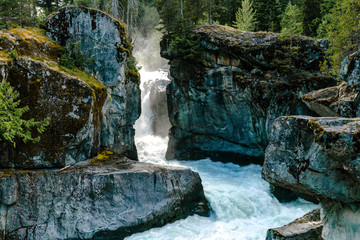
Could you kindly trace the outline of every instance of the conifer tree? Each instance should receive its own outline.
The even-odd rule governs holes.
[[[360,5],[359,0],[342,0],[337,2],[335,6],[332,10],[329,19],[330,21],[326,29],[327,31],[327,38],[329,39],[330,45],[329,51],[331,54],[332,63],[334,70],[333,74],[337,74],[339,72],[341,61],[348,55],[355,51],[360,50]]]
[[[242,3],[242,7],[237,10],[236,15],[236,21],[233,23],[236,28],[243,31],[254,31],[255,29],[256,20],[255,18],[256,10],[255,12],[252,6],[253,2],[249,0],[243,0]]]
[[[294,35],[299,35],[303,34],[303,15],[301,9],[296,5],[292,5],[290,1],[287,6],[283,17],[281,21],[281,25],[282,29],[281,32],[283,36],[288,36],[290,37]]]
[[[20,139],[24,142],[36,142],[40,140],[40,137],[33,138],[32,134],[32,130],[36,128],[39,134],[45,131],[45,127],[50,124],[50,120],[51,119],[47,118],[43,121],[35,121],[34,119],[26,120],[22,119],[22,115],[30,109],[26,106],[27,107],[19,107],[20,101],[16,99],[19,97],[19,93],[12,88],[9,82],[3,80],[0,84],[0,140],[5,140],[11,142],[15,147],[16,143],[16,138]]]

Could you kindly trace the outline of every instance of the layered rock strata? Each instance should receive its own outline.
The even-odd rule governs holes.
[[[14,170],[0,171],[0,238],[5,239],[110,239],[121,239],[133,233],[146,230],[152,227],[157,227],[193,214],[208,215],[208,206],[203,191],[199,175],[186,168],[172,167],[162,167],[129,160],[113,155],[106,155],[100,157],[84,161],[64,170],[46,171],[20,171]]]
[[[302,95],[313,90],[335,85],[335,80],[319,73],[319,63],[324,60],[325,54],[318,42],[305,37],[298,37],[291,39],[283,39],[274,33],[245,33],[229,27],[215,25],[197,26],[193,31],[201,47],[201,54],[196,57],[197,63],[169,49],[169,39],[165,38],[162,43],[162,56],[170,60],[170,70],[172,81],[167,88],[167,93],[169,116],[172,127],[170,131],[168,151],[166,157],[170,159],[199,159],[209,157],[215,160],[228,161],[244,164],[252,162],[261,163],[264,157],[264,152],[268,142],[268,135],[273,122],[278,116],[294,114],[313,114],[300,99]]]

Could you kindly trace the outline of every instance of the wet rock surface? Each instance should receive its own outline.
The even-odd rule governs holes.
[[[153,113],[152,128],[154,135],[162,137],[167,137],[170,127],[171,127],[168,115],[167,103],[166,86],[171,82],[168,80],[157,80],[151,85],[149,98],[150,102],[150,107]]]
[[[133,161],[113,155],[108,159],[96,158],[85,161],[64,170],[42,171],[30,171],[6,170],[0,171],[0,236],[6,239],[123,239],[125,236],[183,218],[196,213],[207,217],[209,209],[204,195],[200,177],[189,169],[177,167],[162,167]]]
[[[324,240],[321,236],[323,227],[320,217],[320,208],[316,209],[286,225],[278,228],[269,229],[267,233],[266,240]]]
[[[307,108],[305,104],[301,102],[301,96],[311,91],[335,85],[335,80],[319,73],[319,64],[325,57],[324,51],[316,41],[303,37],[285,40],[280,39],[276,33],[244,33],[229,27],[214,25],[196,27],[194,33],[199,39],[202,50],[202,63],[197,65],[185,60],[168,50],[166,37],[162,43],[162,56],[170,60],[170,70],[172,81],[167,88],[167,95],[170,121],[172,125],[170,132],[167,159],[200,159],[209,157],[214,160],[231,161],[241,164],[247,164],[251,162],[262,163],[264,156],[265,149],[268,143],[268,135],[274,120],[279,116],[295,114],[301,114],[310,115],[315,114]]]

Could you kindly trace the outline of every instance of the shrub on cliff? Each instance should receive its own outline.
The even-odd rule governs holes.
[[[70,43],[65,49],[67,53],[63,54],[60,60],[59,65],[69,69],[79,68],[82,68],[88,65],[94,64],[94,58],[85,59],[85,54],[81,51],[81,49],[80,42]]]
[[[47,118],[42,121],[36,121],[33,119],[28,120],[22,119],[22,115],[30,109],[27,106],[23,107],[19,107],[20,101],[16,99],[19,97],[19,93],[13,89],[9,83],[3,80],[0,84],[0,140],[5,140],[10,142],[16,145],[16,140],[20,139],[24,142],[38,142],[40,139],[40,137],[32,137],[32,130],[36,129],[38,133],[42,134],[45,130],[45,127],[50,124],[50,118]]]
[[[177,28],[170,36],[169,50],[171,55],[177,56],[180,59],[186,60],[194,64],[202,64],[202,50],[199,39],[191,33],[191,28],[184,22],[178,24]]]

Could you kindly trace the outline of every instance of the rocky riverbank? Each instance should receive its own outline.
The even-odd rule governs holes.
[[[359,51],[344,59],[340,79],[344,81],[338,86],[323,89],[309,93],[303,97],[303,101],[313,110],[323,117],[316,118],[305,116],[296,116],[280,117],[274,122],[270,137],[270,143],[266,150],[264,167],[262,172],[263,178],[274,185],[316,196],[320,201],[321,219],[323,223],[323,231],[318,235],[327,240],[334,240],[359,239],[360,214],[359,210],[360,202],[359,178],[360,174],[360,134],[359,103],[360,92],[358,87],[360,79],[358,74],[360,70],[359,59]]]

